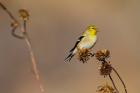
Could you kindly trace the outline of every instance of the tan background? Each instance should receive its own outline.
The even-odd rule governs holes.
[[[98,36],[99,38],[98,42],[94,48],[95,51],[101,49],[106,48],[111,51],[111,61],[118,71],[126,83],[129,93],[140,93],[140,42],[139,44],[140,36],[140,0],[38,0],[1,0],[14,15],[18,17],[17,9],[23,8],[27,9],[30,13],[30,20],[28,23],[28,29],[31,40],[38,64],[43,83],[46,89],[46,93],[96,93],[97,86],[105,83],[105,80],[98,73],[96,60],[92,59],[86,64],[79,63],[74,57],[70,64],[66,63],[63,61],[66,56],[68,52],[73,46],[77,39],[89,24],[95,24],[99,30]],[[11,36],[10,31],[10,24],[11,20],[4,11],[0,7],[0,93],[39,93],[39,89],[37,85],[32,72],[30,59],[26,43],[22,40],[19,40]],[[117,86],[121,89],[123,87],[117,82]],[[119,83],[117,78],[114,79]],[[120,93],[125,93],[121,91]]]

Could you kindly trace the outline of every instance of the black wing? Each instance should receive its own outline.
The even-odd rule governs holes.
[[[84,36],[80,36],[77,41],[75,45],[70,51],[71,52],[75,49],[81,40]]]

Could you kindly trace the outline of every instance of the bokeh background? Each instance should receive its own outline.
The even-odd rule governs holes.
[[[92,24],[96,25],[99,31],[98,36],[98,42],[92,51],[95,51],[106,48],[111,51],[111,61],[113,65],[118,71],[122,77],[126,84],[129,93],[140,93],[140,42],[139,44],[140,37],[140,0],[39,0],[0,0],[18,19],[18,10],[22,8],[27,9],[30,13],[30,20],[28,23],[28,32],[31,39],[33,48],[36,58],[42,81],[45,87],[46,93],[96,93],[97,86],[107,83],[105,82],[108,80],[99,75],[97,62],[94,58],[90,60],[85,64],[80,63],[76,58],[72,59],[71,63],[64,63],[64,59],[67,55],[69,50],[73,47],[77,39],[89,24]],[[39,89],[33,74],[28,50],[25,41],[14,38],[11,34],[10,29],[11,31],[10,24],[11,20],[5,12],[0,8],[0,93],[40,93]],[[122,90],[122,86],[114,74],[113,76],[119,89]],[[123,90],[119,93],[124,93]]]

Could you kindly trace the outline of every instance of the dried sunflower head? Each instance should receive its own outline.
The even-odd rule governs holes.
[[[106,63],[102,63],[99,69],[100,70],[100,74],[104,76],[109,75],[112,71],[112,67],[110,63],[111,62],[104,62]]]
[[[93,54],[89,52],[91,51],[87,49],[79,49],[78,52],[78,59],[84,63],[85,63],[89,60],[91,55]]]
[[[19,12],[21,18],[26,21],[29,20],[29,15],[28,11],[24,9],[20,9]]]
[[[110,56],[110,51],[106,49],[102,49],[102,50],[97,51],[95,55],[96,57],[99,61],[103,61]]]
[[[113,88],[111,88],[113,87],[107,84],[104,85],[98,86],[97,92],[100,93],[116,93],[115,89]]]

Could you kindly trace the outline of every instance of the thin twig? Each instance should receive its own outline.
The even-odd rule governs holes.
[[[0,2],[0,5],[2,8],[9,16],[13,21],[18,23],[18,21],[16,19],[8,9]]]
[[[44,88],[42,83],[41,82],[39,72],[37,68],[37,66],[34,53],[32,49],[31,42],[26,30],[26,22],[24,19],[23,28],[22,30],[21,28],[23,35],[24,33],[24,38],[28,46],[31,58],[31,60],[33,68],[36,78],[36,79],[38,82],[40,87],[41,93],[44,93]]]
[[[11,34],[15,37],[21,39],[25,38],[22,36],[17,35],[15,32],[18,26],[19,26],[19,22],[17,20],[7,8],[0,2],[0,5],[3,10],[8,14],[12,21],[13,21],[11,25],[12,27],[12,29]],[[15,25],[16,25],[16,26],[15,27]]]
[[[115,90],[116,90],[117,93],[119,93],[119,92],[115,84],[115,83],[112,78],[110,74],[109,73],[109,77],[113,85]]]
[[[21,36],[17,34],[16,34],[15,30],[16,32],[17,27],[13,27],[11,33],[13,36],[19,39],[24,39],[24,36]]]
[[[31,43],[26,30],[26,20],[23,20],[23,27],[21,27],[21,25],[19,23],[9,10],[0,2],[0,5],[4,11],[8,14],[10,18],[14,21],[12,25],[14,26],[12,26],[12,30],[11,34],[15,37],[21,39],[25,39],[26,42],[28,46],[31,58],[31,60],[33,68],[36,78],[36,79],[38,82],[40,87],[41,93],[44,93],[44,89],[43,85],[40,80],[40,78],[39,71],[38,71],[36,62],[34,54],[32,48]],[[23,34],[23,36],[17,35],[15,32],[18,26],[20,26],[21,30]],[[16,26],[14,25],[17,24]]]
[[[116,73],[120,80],[123,85],[125,92],[126,93],[127,93],[127,91],[126,86],[124,82],[120,76],[119,74],[113,66],[112,69],[115,73]]]

